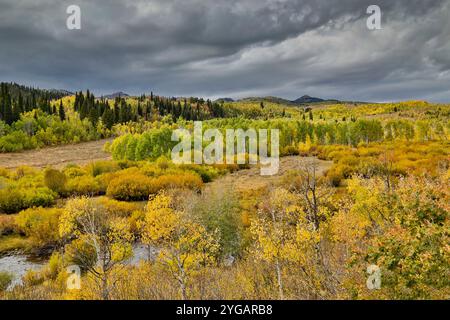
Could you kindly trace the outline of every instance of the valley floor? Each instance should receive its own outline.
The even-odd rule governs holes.
[[[16,153],[0,153],[0,167],[9,169],[13,169],[24,165],[37,168],[43,168],[50,165],[55,168],[62,168],[69,164],[83,165],[93,161],[104,160],[108,160],[112,159],[110,154],[103,151],[103,147],[106,142],[110,142],[114,139],[112,138],[76,144],[66,145],[45,148],[37,150],[32,150]]]
[[[253,166],[249,169],[240,170],[230,174],[228,174],[215,180],[206,186],[210,188],[214,188],[231,189],[237,191],[255,190],[264,188],[277,183],[290,171],[300,170],[303,169],[304,165],[309,165],[314,162],[317,168],[316,174],[319,176],[321,175],[332,166],[333,162],[329,161],[320,160],[315,157],[292,156],[280,157],[280,166],[278,174],[271,176],[260,176],[260,167]]]

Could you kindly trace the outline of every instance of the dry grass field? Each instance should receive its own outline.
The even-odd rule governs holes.
[[[112,138],[76,144],[59,146],[40,149],[41,150],[32,150],[16,153],[0,153],[0,166],[9,169],[13,169],[23,165],[38,168],[43,168],[47,166],[51,166],[55,168],[60,168],[65,166],[68,164],[74,164],[83,165],[93,161],[112,159],[110,154],[103,151],[103,147],[105,143],[113,140]]]
[[[332,161],[325,161],[312,157],[290,156],[280,158],[280,166],[278,174],[271,176],[260,176],[260,168],[256,166],[249,169],[241,170],[231,173],[214,181],[209,185],[213,188],[216,187],[225,189],[229,189],[237,191],[255,190],[264,188],[275,184],[280,181],[285,174],[293,170],[301,170],[305,164],[309,164],[314,161],[317,166],[317,174],[321,175],[332,166]]]

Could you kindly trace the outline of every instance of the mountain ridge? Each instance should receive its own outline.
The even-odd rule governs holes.
[[[310,104],[329,103],[342,103],[344,102],[336,99],[324,99],[307,95],[304,95],[299,98],[294,100],[290,100],[274,96],[254,97],[248,97],[237,100],[238,101],[261,102],[266,102],[282,104],[291,105],[293,106],[298,105]]]
[[[130,97],[130,95],[124,92],[120,91],[116,92],[115,92],[108,95],[104,95],[103,98],[108,99],[114,99],[118,97]]]

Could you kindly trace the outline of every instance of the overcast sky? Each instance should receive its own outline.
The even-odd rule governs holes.
[[[98,95],[121,91],[131,94],[149,93],[151,89],[158,94],[174,96],[234,97],[273,95],[291,99],[295,99],[305,94],[326,98],[366,101],[385,101],[419,99],[450,103],[450,0],[147,0],[61,0],[0,0],[0,81],[12,81],[44,88],[58,88],[72,91],[90,89]],[[380,5],[382,12],[382,30],[369,31],[366,26],[367,7],[372,4]],[[71,3],[81,7],[81,30],[68,30],[66,26],[66,9]]]

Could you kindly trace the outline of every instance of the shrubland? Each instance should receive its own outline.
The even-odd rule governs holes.
[[[120,121],[105,129],[120,135],[107,147],[115,160],[97,162],[82,166],[70,165],[62,169],[48,168],[40,170],[24,167],[13,170],[0,169],[0,253],[49,247],[54,249],[47,265],[40,271],[27,273],[22,284],[8,291],[1,291],[11,281],[9,275],[0,274],[0,298],[8,299],[443,299],[450,299],[449,284],[450,257],[449,238],[449,135],[448,106],[416,102],[381,104],[318,106],[307,111],[302,108],[250,102],[225,103],[222,108],[205,101],[176,101],[142,98],[98,102],[117,104]],[[302,168],[287,172],[268,186],[246,190],[227,188],[218,180],[221,176],[244,168],[236,165],[174,165],[169,159],[171,130],[180,126],[193,130],[193,120],[204,120],[203,129],[214,128],[279,128],[281,155],[297,155]],[[84,121],[91,121],[78,93],[75,102],[68,97],[63,99],[67,115],[85,114]],[[67,290],[68,264],[79,264],[82,273],[80,290]],[[375,291],[367,287],[367,268],[374,264],[381,269],[381,287]],[[129,264],[136,243],[148,247],[149,257],[137,264]],[[332,162],[331,167],[321,175],[314,157]],[[128,110],[133,119],[125,119],[121,107]]]

